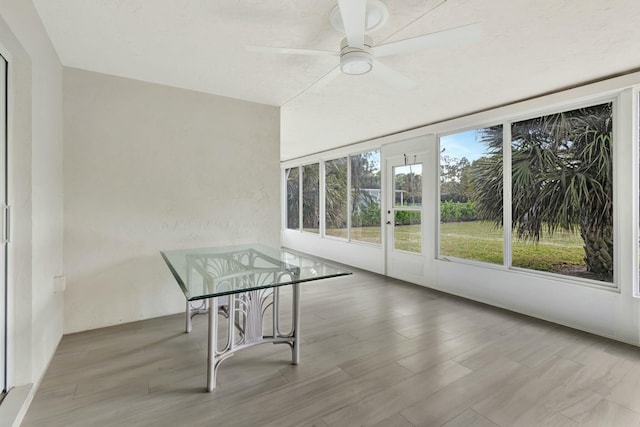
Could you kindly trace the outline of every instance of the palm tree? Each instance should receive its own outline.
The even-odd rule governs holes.
[[[511,127],[512,135],[512,228],[517,231],[518,238],[538,241],[544,231],[550,234],[558,230],[579,231],[584,242],[585,262],[588,271],[600,279],[610,281],[613,277],[613,236],[612,167],[611,147],[612,135],[612,105],[608,103],[513,123]],[[489,148],[488,156],[474,162],[475,180],[474,194],[480,218],[502,223],[502,170],[501,133],[492,128],[486,130],[483,140]]]
[[[482,142],[487,146],[486,156],[480,158],[472,162],[470,172],[472,184],[471,197],[476,203],[477,215],[480,220],[493,221],[497,227],[503,227],[503,133],[502,126],[496,126],[483,129]]]
[[[299,167],[286,169],[287,199],[287,228],[292,229],[299,229]]]
[[[377,198],[370,194],[367,190],[380,190],[379,152],[368,152],[349,157],[351,164],[351,219],[353,227],[380,226],[380,205]]]
[[[347,158],[345,157],[325,162],[325,180],[326,226],[327,230],[338,229],[346,229],[347,225],[348,208],[347,199],[348,190],[347,185]]]
[[[302,226],[303,230],[318,232],[320,219],[319,216],[319,163],[302,166],[302,198],[303,222]]]

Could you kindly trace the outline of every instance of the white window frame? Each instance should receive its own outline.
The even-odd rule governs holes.
[[[350,157],[351,156],[348,155],[336,157],[322,161],[323,169],[322,181],[324,182],[323,187],[323,193],[320,198],[320,203],[321,203],[323,230],[322,237],[340,241],[350,241],[350,235],[351,233],[350,226]],[[326,223],[326,163],[329,162],[346,158],[347,165],[347,237],[345,238],[337,236],[326,235],[327,226]]]
[[[348,158],[348,181],[349,187],[348,194],[349,210],[348,208],[349,243],[352,243],[360,245],[366,245],[378,247],[381,247],[383,238],[383,204],[381,198],[380,207],[381,211],[380,220],[380,243],[375,243],[357,240],[352,239],[351,233],[352,229],[351,195],[352,191],[351,184],[351,156],[358,156],[363,154],[377,151],[379,154],[380,179],[381,177],[380,187],[381,193],[383,189],[383,175],[381,147],[349,153]]]
[[[614,248],[619,235],[619,225],[616,202],[618,189],[616,184],[618,173],[616,156],[620,130],[620,99],[623,94],[624,90],[620,90],[613,94],[606,94],[579,101],[571,101],[544,108],[532,110],[522,114],[511,115],[501,122],[496,121],[480,123],[452,129],[437,134],[438,152],[440,153],[440,138],[445,136],[488,127],[502,125],[503,129],[503,259],[502,265],[444,255],[440,254],[440,213],[438,208],[436,253],[438,259],[443,260],[503,270],[513,270],[525,274],[542,276],[569,283],[574,283],[609,290],[619,291],[619,251],[614,251],[614,273],[612,282],[602,282],[596,280],[512,266],[512,194],[511,181],[512,167],[511,163],[512,143],[511,127],[513,123],[605,103],[612,103],[613,115],[612,145],[613,178],[614,222],[613,226],[614,240]],[[438,153],[438,176],[437,202],[439,208],[440,198],[440,157]],[[634,290],[640,296],[640,288],[635,283]],[[634,152],[638,152],[638,147]]]
[[[324,221],[322,221],[322,215],[324,215],[322,207],[322,197],[324,190],[323,180],[321,177],[324,172],[324,162],[321,160],[305,163],[300,165],[300,175],[299,173],[300,185],[299,189],[300,195],[299,204],[300,226],[299,231],[304,234],[323,236],[323,227]],[[303,186],[304,182],[304,166],[310,166],[312,165],[318,165],[318,188],[319,194],[318,203],[318,207],[320,219],[318,226],[319,228],[317,233],[306,231],[304,229],[304,218],[303,214],[304,210],[304,190]]]
[[[507,265],[510,265],[510,252],[509,255],[509,264],[505,262],[507,255],[506,251],[507,245],[506,241],[508,233],[504,232],[505,227],[503,226],[503,264],[498,264],[481,261],[462,258],[449,255],[442,255],[440,243],[441,241],[441,231],[440,202],[441,198],[440,185],[441,155],[440,157],[441,148],[441,138],[473,130],[477,130],[497,126],[502,126],[503,130],[503,161],[506,165],[505,148],[505,126],[507,126],[507,122],[487,122],[490,123],[476,126],[468,126],[451,131],[436,134],[437,148],[438,155],[437,162],[437,189],[436,193],[437,213],[436,253],[437,259],[462,263],[503,270],[507,269]],[[510,195],[511,187],[511,180],[506,178],[503,170],[503,192],[507,194],[507,183]],[[503,207],[503,225],[508,222],[505,221],[506,211]],[[509,209],[509,225],[511,221],[511,212]],[[510,150],[509,152],[509,164],[510,162]],[[503,205],[505,197],[503,194]],[[510,239],[508,245],[510,250]],[[510,135],[510,127],[509,129],[509,137]]]
[[[301,213],[302,209],[301,202],[301,187],[302,183],[301,179],[302,175],[300,166],[289,166],[291,167],[282,168],[282,179],[284,183],[283,188],[283,203],[282,228],[286,230],[295,231],[301,231]],[[288,227],[288,183],[287,170],[293,169],[298,168],[298,229]]]

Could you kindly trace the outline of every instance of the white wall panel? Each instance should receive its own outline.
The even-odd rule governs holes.
[[[610,337],[616,337],[616,303],[620,296],[618,292],[584,286],[561,279],[556,280],[526,272],[503,270],[468,264],[436,260],[436,282],[432,287],[439,290],[554,322]]]
[[[383,251],[382,246],[356,243],[350,243],[345,240],[334,239],[330,238],[321,238],[317,235],[309,233],[305,233],[294,230],[282,230],[282,245],[289,248],[319,256],[334,261],[381,274],[384,274],[384,268]]]
[[[184,297],[158,252],[165,249],[257,242],[272,245],[279,243],[279,108],[73,69],[65,69],[64,111],[65,115],[65,266],[67,277],[65,304],[65,333],[73,332],[175,313],[184,309]]]

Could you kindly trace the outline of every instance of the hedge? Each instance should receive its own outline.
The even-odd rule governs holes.
[[[478,219],[476,207],[474,202],[467,202],[465,203],[449,201],[444,201],[440,203],[440,222],[451,222],[474,221]]]

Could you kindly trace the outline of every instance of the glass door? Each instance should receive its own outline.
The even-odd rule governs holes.
[[[422,283],[424,275],[424,216],[423,201],[424,197],[423,184],[423,169],[425,162],[425,154],[392,158],[387,160],[387,189],[388,187],[386,216],[387,248],[387,275],[407,281]]]

